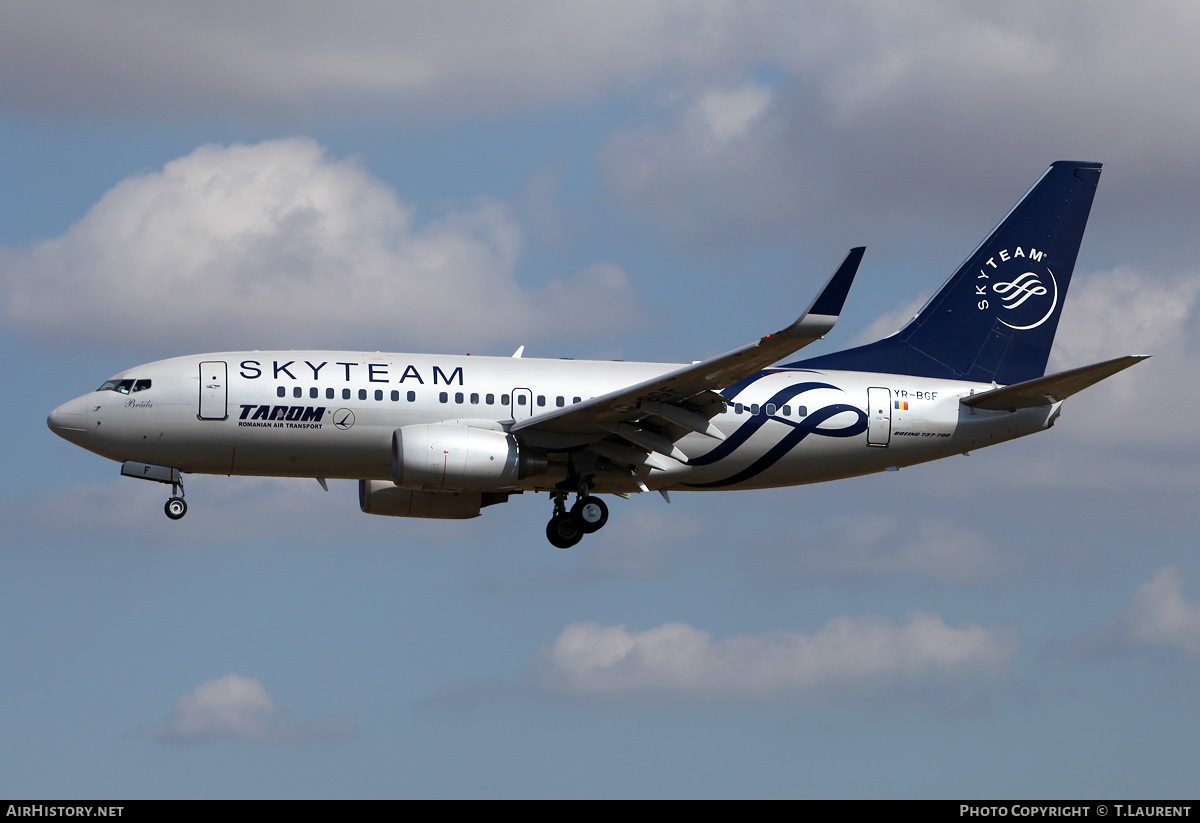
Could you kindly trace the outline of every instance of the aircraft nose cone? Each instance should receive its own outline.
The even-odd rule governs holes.
[[[69,441],[75,443],[79,443],[86,437],[88,430],[88,414],[80,405],[79,401],[75,400],[63,405],[51,412],[47,419],[47,424],[51,431]]]

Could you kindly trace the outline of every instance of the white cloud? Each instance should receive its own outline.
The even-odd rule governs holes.
[[[663,698],[710,700],[812,700],[945,690],[973,683],[998,683],[1004,680],[1020,644],[1011,629],[986,629],[977,625],[950,628],[936,615],[914,611],[901,627],[882,616],[836,617],[811,635],[785,631],[742,635],[715,642],[709,633],[678,622],[641,632],[595,623],[570,624],[553,643],[540,648],[533,670],[534,683],[545,691],[583,699],[608,700]]]
[[[208,681],[189,694],[181,696],[164,723],[149,730],[151,735],[168,743],[196,743],[223,740],[237,740],[258,743],[338,741],[353,737],[357,730],[343,717],[329,716],[306,722],[296,721],[276,707],[273,697],[258,680],[232,674]]]
[[[1110,271],[1079,275],[1073,280],[1051,356],[1049,371],[1065,370],[1128,354],[1152,354],[1151,358],[1065,402],[1063,420],[1072,439],[1092,439],[1120,431],[1123,445],[1169,445],[1173,452],[1191,457],[1188,444],[1192,442],[1190,421],[1178,411],[1200,403],[1200,386],[1188,377],[1200,370],[1197,354],[1197,308],[1200,303],[1200,275],[1191,272],[1170,276],[1124,266]]]
[[[875,578],[909,573],[922,575],[940,584],[958,586],[992,582],[1018,572],[1026,563],[1022,551],[1001,545],[983,532],[937,517],[923,517],[914,521],[903,517],[877,514],[834,517],[825,528],[806,531],[802,536],[791,535],[775,536],[744,552],[752,569],[775,576],[783,575],[808,581],[819,579]]]
[[[1092,654],[1120,651],[1149,653],[1162,652],[1176,652],[1192,659],[1200,659],[1200,604],[1188,601],[1183,594],[1183,578],[1179,568],[1172,566],[1161,570],[1148,582],[1138,588],[1113,621],[1087,635],[1076,644],[1079,650]]]
[[[780,4],[718,0],[631,0],[608,3],[442,3],[389,7],[371,3],[206,3],[204,7],[121,0],[100,6],[69,0],[49,0],[8,9],[0,33],[0,99],[9,109],[188,117],[204,116],[390,118],[437,110],[477,114],[605,99],[625,90],[667,102],[654,123],[631,127],[614,138],[603,163],[623,204],[697,238],[804,237],[846,244],[896,238],[920,246],[958,226],[984,225],[1021,193],[1010,186],[1015,173],[1030,181],[1051,159],[1083,155],[1110,163],[1135,220],[1124,221],[1142,242],[1181,210],[1191,211],[1197,177],[1191,150],[1200,138],[1200,121],[1192,107],[1178,105],[1200,81],[1200,60],[1190,38],[1199,12],[1184,0],[1143,7],[1120,2],[963,4],[941,1]],[[1190,233],[1194,219],[1183,219],[1174,234]]]
[[[311,139],[285,139],[251,145],[203,146],[158,171],[134,176],[114,187],[66,234],[4,257],[0,266],[5,321],[32,338],[163,346],[163,341],[200,349],[342,347],[392,350],[397,342],[456,350],[558,332],[579,334],[625,327],[637,321],[634,294],[622,269],[603,262],[540,290],[521,289],[514,275],[523,235],[507,205],[489,201],[420,225],[412,209],[354,160],[335,160]]]
[[[621,200],[654,216],[685,236],[702,230],[720,234],[754,232],[754,222],[769,213],[775,216],[795,210],[796,180],[793,175],[780,175],[778,162],[787,151],[772,90],[760,84],[750,83],[731,88],[723,86],[705,88],[685,97],[684,104],[673,123],[644,126],[615,134],[601,158],[611,185]],[[772,217],[767,224],[773,229],[777,223]]]
[[[1079,274],[1073,278],[1068,299],[1065,304],[1052,356],[1052,367],[1056,369],[1072,368],[1102,359],[1128,354],[1149,353],[1168,357],[1180,353],[1192,329],[1200,290],[1200,274],[1192,273],[1174,277],[1166,277],[1123,265],[1111,271]]]
[[[676,93],[659,95],[664,104],[654,124],[631,128],[613,137],[604,164],[622,202],[695,240],[733,233],[852,243],[911,242],[917,249],[975,225],[960,254],[1022,193],[1011,180],[1017,172],[1030,184],[1049,162],[1066,157],[1104,161],[1113,171],[1103,188],[1118,195],[1134,218],[1113,227],[1108,236],[1142,242],[1184,213],[1192,214],[1197,175],[1192,148],[1200,138],[1200,118],[1179,103],[1200,80],[1200,59],[1188,35],[1198,21],[1195,4],[1169,1],[1147,9],[1114,2],[971,4],[863,0],[836,5],[779,5],[750,12],[743,32],[725,44],[732,56],[743,43],[756,42],[758,59],[782,68],[767,110],[739,133],[736,149],[713,161],[712,146],[695,138],[698,103],[730,86],[730,78],[697,72],[678,79]],[[1189,239],[1193,219],[1179,222],[1171,235]],[[853,213],[856,237],[847,235],[845,215]]]
[[[35,110],[193,114],[197,111],[234,109],[258,116],[317,107],[366,111],[427,110],[491,109],[545,104],[599,96],[610,89],[643,81],[668,68],[718,66],[728,61],[746,26],[743,4],[725,0],[614,0],[604,3],[547,3],[519,0],[504,3],[450,2],[390,5],[350,0],[340,3],[263,1],[249,5],[218,0],[197,8],[185,4],[119,0],[101,6],[72,0],[51,0],[8,9],[0,33],[0,98],[11,106]]]
[[[766,87],[756,83],[749,83],[730,90],[712,89],[701,94],[687,116],[697,121],[692,135],[703,141],[701,148],[711,150],[722,148],[747,135],[754,123],[765,113],[772,101],[772,91]]]
[[[881,315],[846,344],[847,348],[871,343],[892,335],[896,333],[911,321],[925,305],[931,295],[926,292],[896,308]]]

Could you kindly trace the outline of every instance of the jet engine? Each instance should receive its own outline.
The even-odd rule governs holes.
[[[503,431],[456,424],[408,425],[395,430],[393,437],[393,479],[396,485],[405,489],[443,492],[492,491],[513,488],[520,479],[547,472],[548,463],[544,454],[522,448],[513,435]]]

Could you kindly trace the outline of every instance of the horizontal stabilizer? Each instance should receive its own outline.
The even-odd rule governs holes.
[[[962,398],[961,403],[969,407],[991,410],[1011,410],[1051,405],[1068,397],[1147,358],[1149,354],[1123,357],[996,389]]]

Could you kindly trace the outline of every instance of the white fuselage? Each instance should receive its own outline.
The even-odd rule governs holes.
[[[595,397],[677,369],[680,364],[405,354],[289,351],[220,353],[173,358],[130,369],[108,382],[117,388],[91,392],[52,412],[51,426],[70,441],[111,459],[172,467],[186,473],[392,480],[394,431],[404,426],[448,422],[501,430],[522,419]],[[991,389],[993,385],[886,374],[770,368],[726,390],[727,409],[712,419],[726,440],[690,433],[676,444],[690,460],[629,472],[597,473],[596,492],[764,488],[818,482],[907,466],[1013,439],[1048,427],[1057,416],[1059,404],[1012,412],[973,410],[959,405],[961,397]],[[512,490],[549,489],[566,476],[551,463],[551,471],[519,480]],[[576,444],[544,450],[569,452]]]

